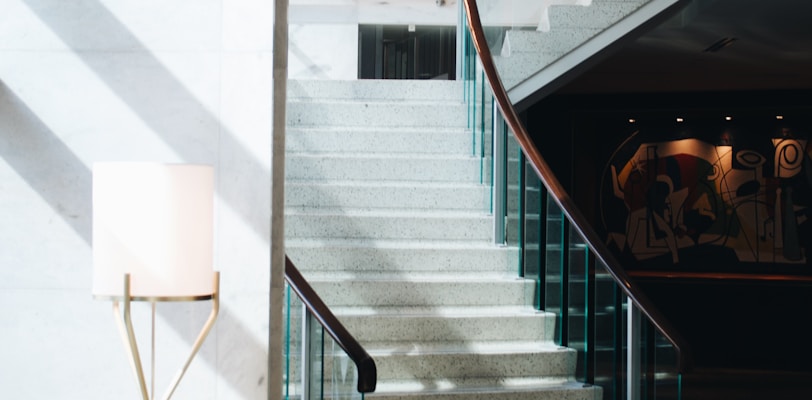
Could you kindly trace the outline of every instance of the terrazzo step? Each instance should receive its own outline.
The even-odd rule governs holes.
[[[474,140],[466,128],[466,110],[461,106],[462,82],[370,81],[334,82],[289,82],[286,207],[286,251],[318,294],[374,358],[378,371],[377,391],[365,397],[385,399],[598,399],[601,391],[571,382],[577,360],[575,351],[553,345],[555,315],[530,308],[537,283],[516,277],[518,250],[514,247],[498,247],[492,244],[492,217],[487,214],[489,189],[480,185],[480,159],[470,155]],[[323,359],[325,387],[336,387],[353,369],[344,357]]]
[[[496,247],[489,241],[478,242],[464,241],[428,241],[424,240],[410,241],[388,240],[314,239],[286,238],[286,252],[302,271],[347,271],[361,273],[372,271],[403,273],[434,271],[439,273],[452,272],[475,273],[479,272],[516,273],[518,262],[518,249],[514,247]]]
[[[454,211],[484,212],[488,210],[490,193],[487,187],[477,184],[418,182],[371,181],[367,182],[337,181],[316,182],[303,180],[286,181],[285,192],[286,206],[291,209],[298,209],[343,207],[353,209],[422,209]]]
[[[492,380],[473,379],[465,380],[449,380],[437,378],[411,382],[378,382],[376,392],[368,394],[364,398],[383,400],[530,400],[602,400],[602,390],[598,387],[559,378],[506,378],[493,383]]]
[[[287,80],[287,95],[289,100],[308,99],[363,100],[381,100],[410,101],[427,100],[435,102],[461,102],[463,95],[463,81],[416,80]]]
[[[554,336],[555,314],[538,311],[528,306],[478,307],[399,307],[337,307],[331,308],[349,331],[362,343],[379,342],[417,342],[472,341],[552,341]]]
[[[650,0],[594,0],[591,5],[574,7],[570,6],[551,6],[548,10],[551,31],[561,28],[596,28],[603,29],[615,23],[635,11]]]
[[[596,28],[567,28],[563,27],[558,29],[547,32],[543,32],[534,30],[509,30],[505,32],[505,38],[500,57],[508,57],[522,53],[531,53],[535,54],[542,53],[563,54],[571,50],[602,31],[602,29]]]
[[[303,127],[342,127],[365,126],[388,127],[414,127],[465,128],[466,107],[462,102],[452,103],[398,101],[398,102],[385,101],[329,100],[289,100],[287,106],[287,125],[292,128]]]
[[[358,152],[383,153],[437,154],[471,155],[472,151],[472,135],[468,129],[434,127],[414,128],[392,127],[385,128],[371,127],[354,127],[350,128],[332,127],[312,127],[308,128],[289,128],[286,133],[286,152],[327,153]]]
[[[505,277],[504,275],[481,273],[474,277],[455,274],[415,274],[401,275],[394,273],[373,275],[369,273],[360,274],[350,273],[342,275],[334,273],[320,274],[313,272],[302,273],[329,307],[352,306],[380,307],[397,306],[429,306],[433,307],[454,306],[518,306],[530,304],[535,284],[532,280]]]
[[[566,54],[562,52],[547,52],[537,53],[519,52],[507,57],[494,57],[494,62],[505,87],[512,88],[535,73],[541,70]]]
[[[286,212],[285,234],[289,237],[324,238],[348,238],[436,240],[463,240],[486,241],[492,236],[492,221],[490,217],[481,213],[460,212],[456,213],[423,211],[419,212],[374,211],[331,209],[317,209],[311,212],[300,212],[289,209]]]
[[[477,183],[480,179],[480,160],[474,157],[466,156],[412,155],[394,154],[373,154],[355,153],[349,154],[295,153],[286,155],[286,180],[296,180],[333,181],[338,180],[379,181],[458,182]]]
[[[514,377],[521,378],[542,376],[563,378],[574,373],[577,353],[575,350],[558,346],[550,342],[523,341],[509,342],[450,342],[428,343],[392,342],[364,344],[369,354],[375,359],[379,380],[402,380],[406,377],[416,380],[427,380],[437,377],[452,381],[457,380],[465,381],[474,378],[493,378],[494,383],[501,379]]]

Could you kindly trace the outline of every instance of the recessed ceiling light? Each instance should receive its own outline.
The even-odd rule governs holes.
[[[676,120],[678,122],[684,122],[684,119],[681,117],[677,117]]]
[[[731,121],[733,119],[732,116],[725,116],[725,120],[727,121]]]
[[[782,115],[776,115],[776,117],[774,117],[778,120],[783,120],[784,116]]]

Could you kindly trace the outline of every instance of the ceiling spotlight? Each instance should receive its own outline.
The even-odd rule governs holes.
[[[628,121],[630,123],[634,123],[637,121],[633,118],[629,118]]]
[[[733,119],[732,116],[725,116],[725,120],[727,121],[731,121]]]
[[[778,120],[783,120],[784,118],[784,116],[782,115],[776,115],[775,119],[776,118]]]
[[[685,121],[684,120],[682,117],[677,117],[676,120],[676,122],[680,123]]]

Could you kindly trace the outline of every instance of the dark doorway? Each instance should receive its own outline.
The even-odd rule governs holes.
[[[455,79],[456,57],[456,28],[452,26],[411,26],[389,25],[360,25],[359,30],[359,62],[358,79],[440,79],[451,80]]]

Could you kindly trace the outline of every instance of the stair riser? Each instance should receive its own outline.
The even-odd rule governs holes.
[[[287,122],[290,127],[306,127],[310,126],[333,127],[371,126],[382,127],[421,127],[464,128],[466,109],[463,104],[453,105],[437,103],[388,103],[370,102],[366,103],[344,102],[290,102],[287,106]]]
[[[439,130],[433,127],[420,130],[358,130],[290,129],[286,135],[286,152],[328,153],[359,152],[370,152],[416,154],[438,154],[467,155],[472,154],[472,134],[463,130]]]
[[[472,282],[421,282],[399,281],[351,281],[327,282],[310,280],[311,285],[330,307],[345,306],[437,306],[515,306],[530,305],[530,294],[534,288],[535,283],[529,280]]]
[[[370,271],[399,272],[405,274],[412,272],[447,272],[454,271],[467,272],[500,272],[511,273],[517,271],[518,254],[515,249],[447,248],[382,248],[321,246],[317,247],[295,247],[295,242],[289,240],[286,252],[302,271],[345,271],[362,273]]]
[[[357,158],[290,155],[286,161],[286,178],[290,180],[313,180],[317,181],[332,180],[385,181],[449,182],[478,183],[480,179],[479,174],[479,160],[474,158],[437,158],[427,159],[387,158]]]
[[[361,343],[370,342],[401,341],[405,342],[456,341],[483,341],[487,340],[502,341],[522,341],[529,340],[541,342],[553,340],[555,317],[550,314],[540,313],[536,315],[519,315],[467,317],[419,316],[395,316],[391,315],[369,316],[360,316],[338,315],[346,327]]]
[[[406,377],[419,379],[437,377],[451,378],[490,377],[498,377],[565,376],[574,373],[576,358],[576,352],[568,348],[557,351],[530,353],[490,354],[383,354],[371,353],[377,364],[378,380],[396,379]],[[330,362],[324,367],[331,368]]]
[[[319,99],[352,100],[376,100],[415,101],[426,100],[440,102],[460,102],[463,98],[463,87],[461,81],[432,81],[410,80],[347,80],[343,81],[323,80],[289,80],[287,86],[287,94],[289,99]]]
[[[383,239],[446,240],[462,240],[487,241],[492,235],[492,221],[485,216],[481,217],[411,217],[339,215],[305,215],[291,214],[286,217],[285,232],[287,237],[296,238],[326,238]]]
[[[353,209],[386,209],[445,210],[466,211],[482,213],[486,212],[489,206],[489,190],[482,186],[447,186],[443,187],[433,186],[369,186],[301,184],[289,182],[285,187],[286,207],[337,207]]]

